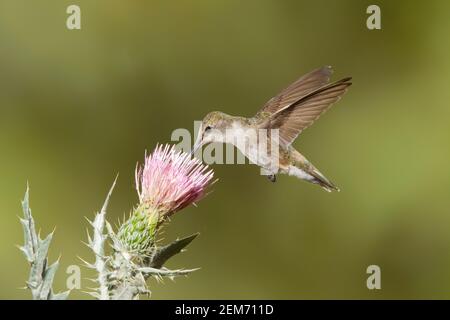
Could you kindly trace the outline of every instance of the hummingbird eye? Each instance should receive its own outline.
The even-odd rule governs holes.
[[[206,128],[205,126],[205,132],[206,132],[212,129],[211,126],[207,126]]]

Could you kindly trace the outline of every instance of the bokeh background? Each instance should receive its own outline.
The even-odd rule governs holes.
[[[218,181],[213,192],[196,207],[189,207],[175,217],[163,236],[169,240],[199,231],[202,235],[190,245],[189,250],[170,261],[169,267],[202,267],[188,278],[150,284],[155,299],[204,298],[296,299],[323,298],[450,298],[450,150],[449,146],[450,54],[450,3],[446,1],[338,1],[260,0],[132,1],[104,0],[52,1],[0,0],[0,299],[31,298],[28,291],[20,290],[28,275],[28,265],[14,245],[22,243],[22,231],[17,216],[21,215],[20,201],[29,180],[33,213],[44,234],[57,227],[50,255],[52,261],[62,254],[55,289],[65,289],[66,267],[93,256],[81,242],[86,239],[87,218],[100,208],[116,173],[121,173],[107,216],[114,222],[128,212],[137,201],[133,175],[136,162],[142,160],[145,148],[151,150],[159,142],[169,142],[173,128],[193,129],[193,122],[211,110],[221,110],[231,114],[251,116],[271,97],[302,74],[324,65],[334,65],[336,78],[354,76],[354,85],[344,98],[294,143],[321,171],[341,187],[341,193],[328,194],[316,186],[283,176],[273,185],[252,165],[214,165]],[[382,31],[369,31],[366,27],[366,6],[376,2],[382,9]],[[72,3],[82,7],[82,31],[66,30],[66,7]],[[382,291],[369,291],[366,287],[366,268],[373,263],[382,268]],[[76,289],[71,298],[89,298]],[[94,276],[90,270],[82,269],[84,279]],[[83,288],[92,284],[83,279]]]

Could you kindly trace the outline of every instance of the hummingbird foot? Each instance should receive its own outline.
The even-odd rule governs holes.
[[[271,182],[275,183],[276,181],[276,175],[274,174],[270,175],[267,176],[267,177]]]

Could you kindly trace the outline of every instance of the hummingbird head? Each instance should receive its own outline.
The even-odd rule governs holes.
[[[217,142],[225,142],[226,130],[230,127],[231,121],[231,116],[221,112],[215,111],[207,114],[204,118],[201,123],[196,141],[192,150],[190,154],[194,154],[199,148],[208,143]]]

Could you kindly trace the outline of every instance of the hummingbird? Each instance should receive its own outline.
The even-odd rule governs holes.
[[[230,143],[237,147],[250,161],[264,169],[270,181],[275,182],[277,174],[286,174],[318,185],[328,192],[339,191],[338,187],[328,179],[298,151],[291,145],[301,132],[307,128],[344,95],[351,84],[351,77],[347,77],[335,82],[329,83],[333,71],[331,66],[326,66],[315,70],[301,77],[268,101],[254,116],[249,118],[229,115],[218,111],[209,112],[201,122],[197,139],[191,152],[193,154],[204,145],[213,142]],[[258,135],[258,139],[249,139],[248,132],[262,130],[268,130],[266,135]],[[269,149],[277,151],[258,153],[257,143],[265,142]],[[277,141],[274,140],[269,132],[277,128]]]

